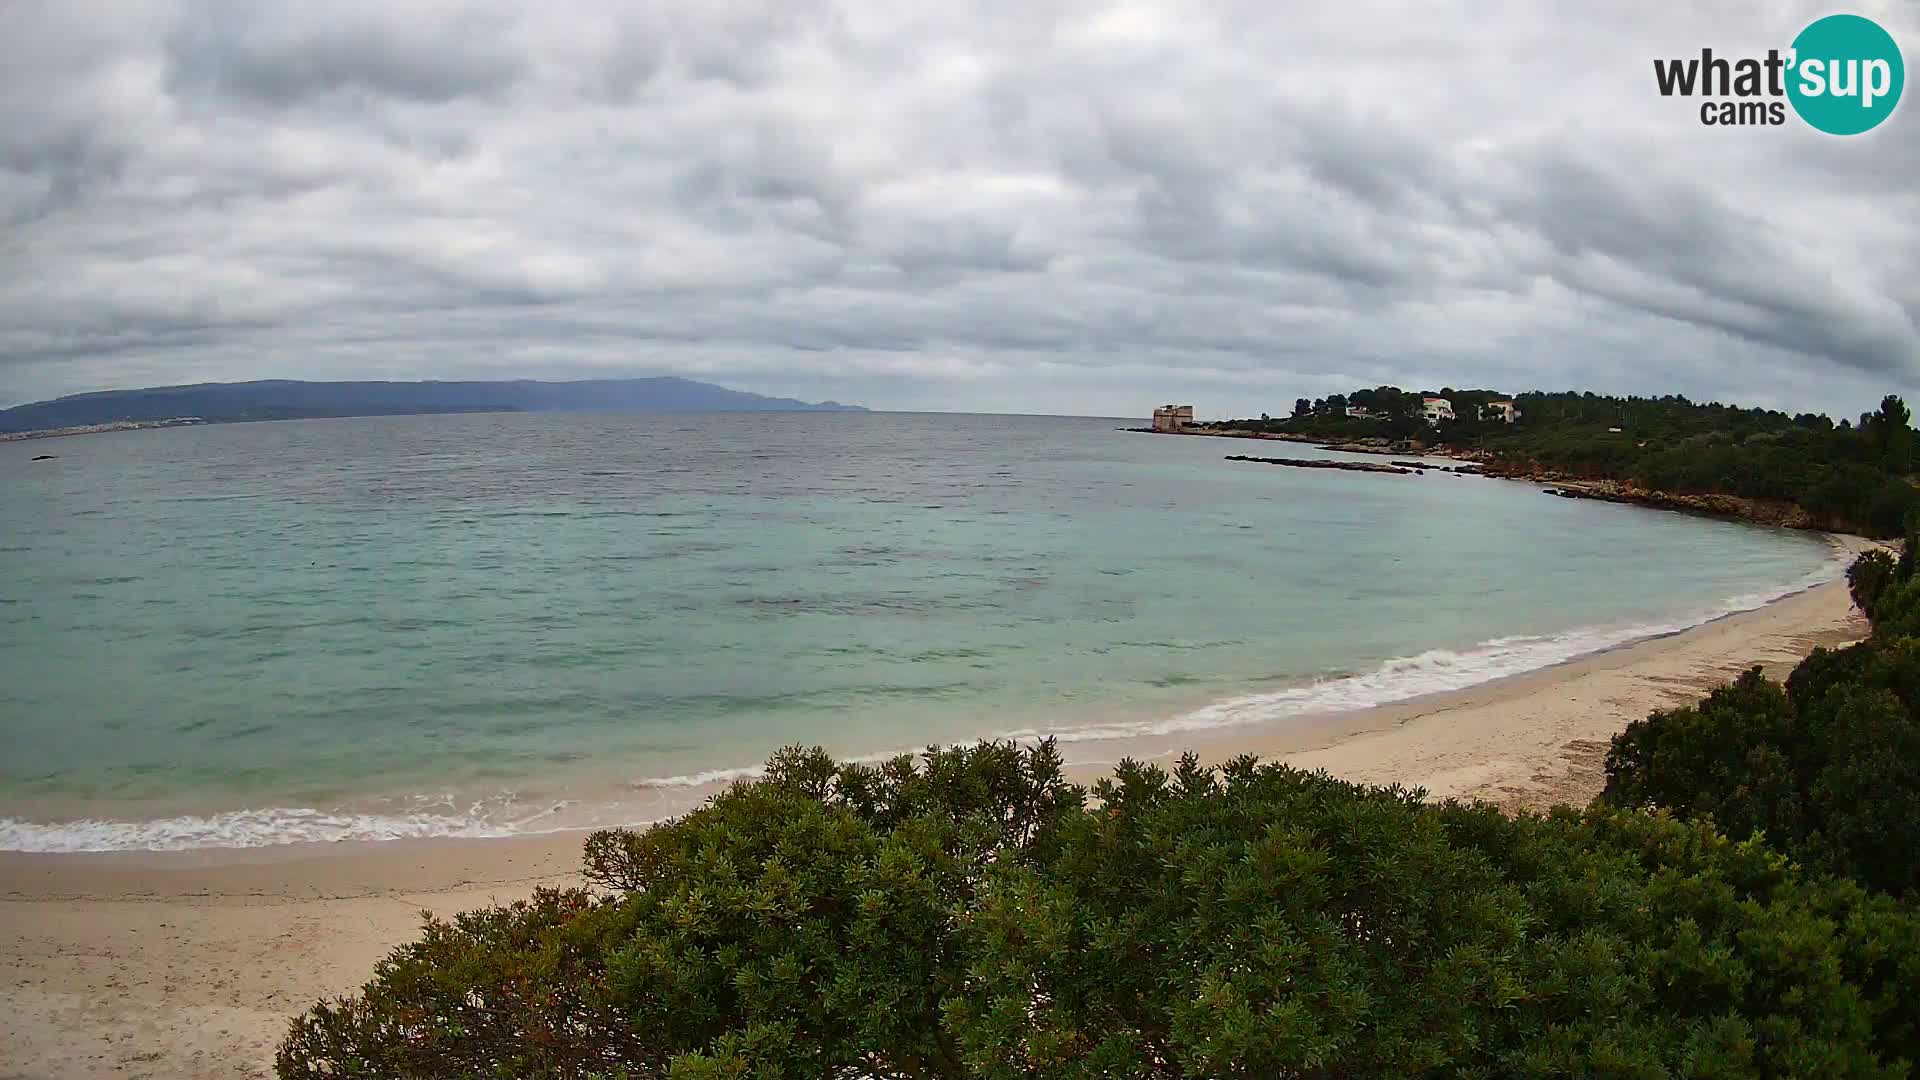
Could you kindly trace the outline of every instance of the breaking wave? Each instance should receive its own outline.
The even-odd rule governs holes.
[[[1579,629],[1559,634],[1494,638],[1462,651],[1438,649],[1387,661],[1370,672],[1332,676],[1302,685],[1225,700],[1177,716],[1136,722],[1003,731],[989,737],[1025,741],[1051,737],[1065,744],[1166,735],[1363,709],[1475,686],[1642,641],[1673,635],[1733,614],[1753,610],[1842,576],[1848,560],[1839,558],[1800,581],[1771,591],[1745,594],[1668,621]],[[494,806],[476,804],[462,814],[443,799],[446,810],[391,814],[333,812],[310,808],[265,808],[134,821],[87,819],[46,823],[0,817],[0,850],[43,853],[183,850],[201,848],[245,848],[309,842],[376,841],[435,838],[493,838],[582,827],[582,823],[559,821],[565,802],[531,812],[508,796]],[[762,766],[745,766],[631,781],[634,789],[697,789],[762,776]],[[883,761],[889,754],[872,754],[854,760]]]
[[[496,818],[479,808],[465,815],[425,813],[390,815],[330,812],[307,808],[265,808],[134,821],[85,819],[45,824],[0,817],[0,850],[40,853],[71,853],[125,851],[170,851],[209,848],[246,848],[310,842],[378,841],[432,838],[493,838],[551,830],[543,825],[564,807],[560,805],[519,818]]]
[[[1138,722],[1048,729],[1028,728],[998,733],[997,739],[1031,740],[1046,737],[1069,743],[1168,735],[1218,728],[1271,722],[1290,718],[1361,710],[1469,687],[1546,668],[1627,645],[1674,635],[1734,614],[1754,610],[1841,577],[1848,562],[1844,558],[1826,564],[1802,580],[1774,590],[1740,595],[1669,621],[1582,628],[1558,634],[1494,638],[1462,651],[1438,649],[1387,661],[1370,672],[1332,676],[1302,685],[1220,701],[1178,716]]]
[[[655,778],[641,778],[632,782],[636,788],[690,788],[731,782],[744,779],[757,779],[766,774],[763,766],[746,767],[715,769],[689,774]]]

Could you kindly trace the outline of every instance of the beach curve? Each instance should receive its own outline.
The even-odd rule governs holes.
[[[355,990],[384,952],[414,935],[421,910],[443,915],[524,896],[538,885],[577,883],[578,832],[497,839],[438,839],[167,852],[68,854],[0,853],[0,907],[8,927],[0,999],[13,1029],[0,1048],[0,1075],[217,1078],[270,1076],[272,1052],[290,1016],[323,997]],[[1189,748],[1212,762],[1245,752],[1360,782],[1424,787],[1433,797],[1477,798],[1526,809],[1591,799],[1603,783],[1601,760],[1612,735],[1653,709],[1683,705],[1756,663],[1777,676],[1812,649],[1857,641],[1867,630],[1841,581],[1831,581],[1685,630],[1466,688],[1295,724],[1216,728],[1126,741],[1130,756],[1164,760]],[[1110,744],[1086,743],[1087,754],[1069,752],[1076,776],[1104,772]]]

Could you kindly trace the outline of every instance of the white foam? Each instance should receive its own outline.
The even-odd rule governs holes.
[[[764,766],[713,769],[694,773],[653,778],[639,778],[632,781],[632,786],[639,788],[692,788],[733,783],[740,780],[756,780],[764,777],[767,771]],[[845,763],[880,764],[902,755],[912,756],[920,751],[914,749],[874,752],[856,756],[837,757],[838,761]]]
[[[1547,667],[1623,645],[1674,634],[1731,614],[1753,609],[1843,576],[1851,557],[1842,556],[1798,582],[1774,590],[1740,595],[1669,621],[1582,629],[1554,635],[1494,638],[1464,651],[1436,650],[1390,660],[1371,672],[1329,678],[1269,693],[1232,698],[1171,718],[1074,727],[1018,729],[989,737],[1027,742],[1050,737],[1066,744],[1158,736],[1362,709],[1467,687]],[[477,802],[461,813],[451,795],[413,797],[414,812],[395,814],[333,812],[309,808],[264,808],[136,821],[90,819],[45,823],[0,817],[0,850],[55,853],[262,847],[289,843],[504,837],[574,827],[554,821],[569,804],[561,802],[527,815],[510,793],[488,804]],[[762,765],[633,780],[633,787],[653,789],[699,788],[765,776]],[[847,760],[878,763],[895,755],[881,752]]]
[[[1229,699],[1171,718],[1053,729],[1028,728],[998,733],[995,738],[1029,741],[1050,737],[1064,744],[1159,736],[1365,709],[1472,686],[1549,667],[1628,644],[1673,635],[1729,615],[1758,608],[1843,576],[1848,560],[1843,558],[1830,562],[1799,581],[1773,590],[1744,594],[1663,622],[1584,628],[1553,635],[1494,638],[1462,651],[1438,649],[1388,661],[1369,673],[1332,677],[1278,691]]]
[[[728,783],[744,779],[757,779],[763,777],[766,771],[762,766],[716,769],[696,773],[656,778],[643,778],[633,781],[634,786],[644,788],[686,788]]]
[[[246,848],[310,842],[374,841],[429,838],[488,838],[542,831],[541,823],[565,808],[558,804],[525,817],[496,820],[478,811],[465,815],[428,814],[385,815],[331,812],[308,808],[265,808],[135,821],[88,819],[46,823],[0,818],[0,850],[43,853],[67,853],[124,851],[169,851],[205,848]]]

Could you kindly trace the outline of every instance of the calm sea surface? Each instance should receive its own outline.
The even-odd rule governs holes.
[[[1531,485],[1439,474],[1396,476],[1298,470],[1222,461],[1254,444],[1124,433],[1114,420],[903,414],[732,414],[691,417],[518,414],[258,423],[0,444],[0,848],[38,850],[249,845],[290,840],[479,835],[646,818],[663,793],[753,765],[781,744],[806,741],[852,756],[988,735],[1051,733],[1082,742],[1296,718],[1471,684],[1749,607],[1838,571],[1818,538],[1543,495]],[[1307,446],[1267,443],[1273,454],[1320,455]]]

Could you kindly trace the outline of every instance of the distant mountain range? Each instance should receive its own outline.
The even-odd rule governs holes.
[[[154,421],[195,416],[209,423],[352,416],[513,411],[670,412],[753,411],[865,411],[862,407],[829,401],[817,403],[761,395],[676,377],[561,382],[519,381],[318,382],[283,380],[203,384],[85,393],[0,410],[0,432],[14,432],[128,421]]]

